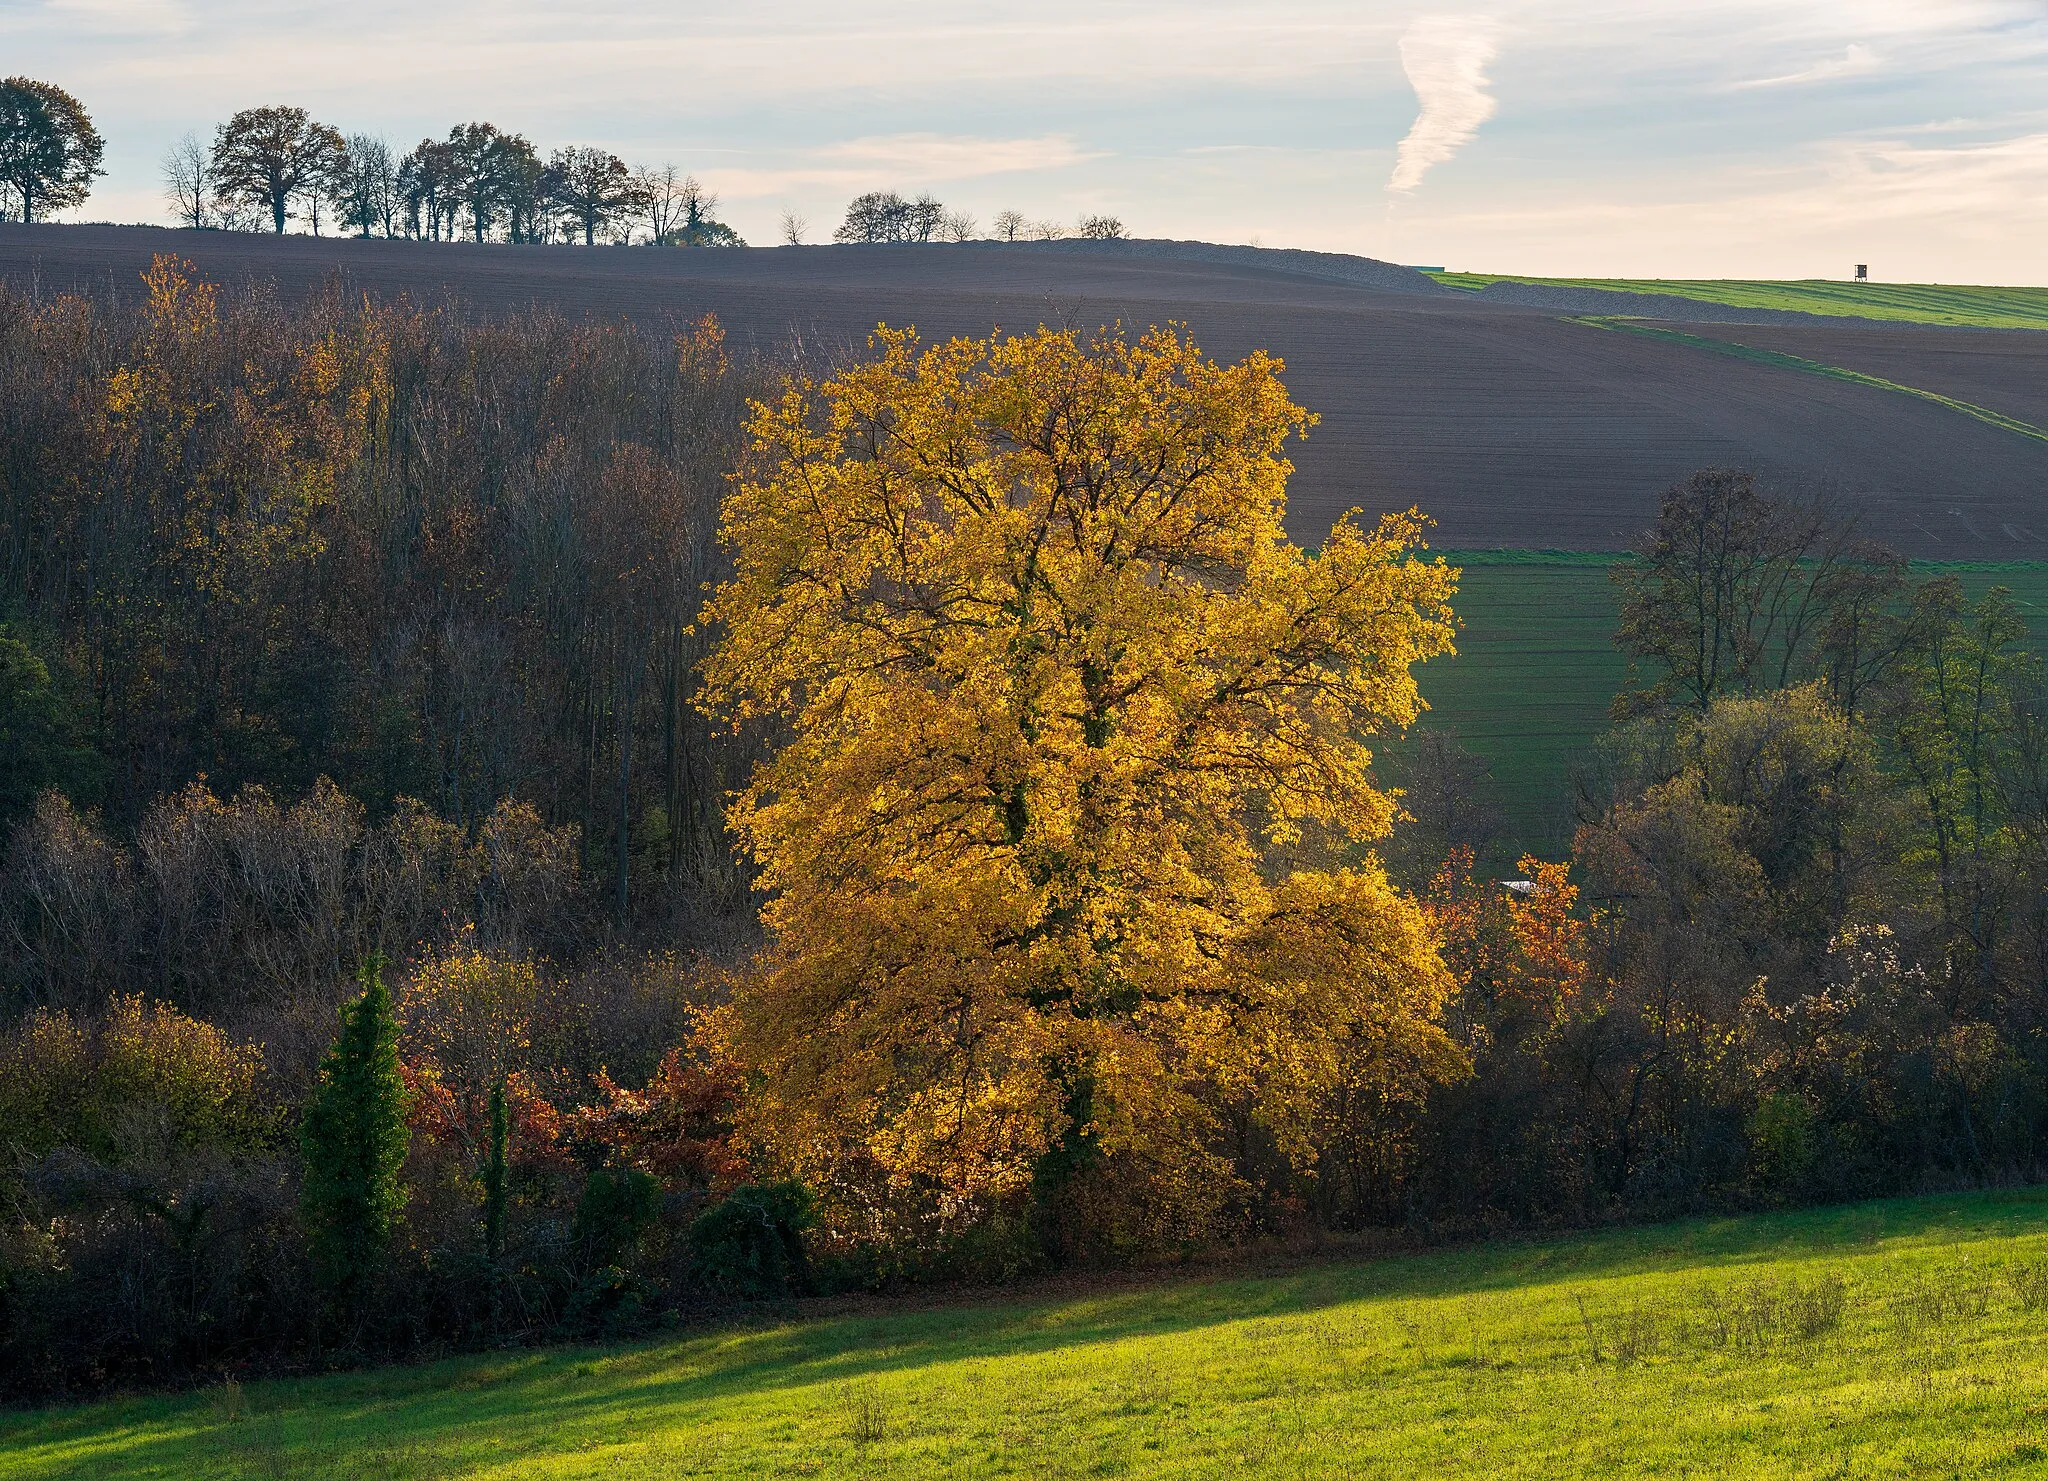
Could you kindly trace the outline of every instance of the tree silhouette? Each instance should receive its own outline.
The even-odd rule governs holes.
[[[392,223],[399,199],[396,168],[389,148],[381,138],[359,134],[348,137],[333,190],[340,225],[355,228],[364,239],[381,225],[385,236],[392,236]]]
[[[338,130],[312,120],[305,109],[294,107],[265,107],[239,111],[218,129],[211,159],[217,190],[224,200],[270,212],[276,233],[282,234],[293,202],[312,198],[339,172],[347,148]]]
[[[407,212],[407,234],[439,241],[445,234],[452,238],[454,217],[459,201],[456,191],[456,163],[453,149],[447,144],[424,138],[418,147],[400,161],[397,182],[399,196]]]
[[[484,243],[500,214],[509,216],[509,233],[514,241],[523,240],[534,211],[542,169],[530,143],[520,135],[507,134],[488,122],[471,122],[452,129],[447,142],[453,167],[452,189],[469,211],[474,241]]]
[[[553,201],[581,228],[585,245],[593,245],[596,233],[633,207],[637,199],[632,175],[620,158],[601,150],[587,148],[567,148],[556,151],[549,162],[549,185]]]
[[[214,224],[211,152],[195,133],[188,133],[166,152],[161,161],[165,201],[183,226],[198,229]]]
[[[81,204],[89,194],[92,179],[102,173],[103,142],[84,107],[71,94],[54,85],[18,76],[0,81],[0,181],[20,208],[20,219],[27,224],[43,214]]]

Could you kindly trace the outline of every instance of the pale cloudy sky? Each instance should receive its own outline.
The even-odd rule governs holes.
[[[1355,0],[1033,0],[1028,4],[914,4],[880,0],[597,0],[571,5],[515,0],[0,0],[0,69],[58,81],[85,100],[107,138],[109,175],[83,217],[163,220],[155,162],[174,139],[248,105],[297,102],[346,131],[380,132],[402,147],[475,117],[524,133],[539,145],[600,144],[635,162],[673,159],[722,193],[725,218],[755,242],[772,241],[779,212],[794,208],[827,235],[849,196],[869,188],[926,189],[987,219],[1004,206],[1061,219],[1107,209],[1140,234],[1319,248],[1476,270],[1658,276],[1840,276],[1862,260],[1882,279],[2048,284],[2048,0],[1693,0],[1689,3],[1515,0],[1447,6]]]

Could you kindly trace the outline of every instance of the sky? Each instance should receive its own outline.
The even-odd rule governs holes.
[[[721,216],[755,244],[773,243],[786,210],[825,241],[851,196],[869,190],[927,191],[986,222],[1005,207],[1045,220],[1114,213],[1137,235],[1342,251],[1451,269],[1565,276],[1844,278],[1859,261],[1884,280],[2048,284],[2048,0],[1693,0],[1689,3],[1517,0],[1447,6],[1355,0],[1034,0],[1029,4],[871,0],[556,0],[0,0],[0,69],[59,83],[84,101],[107,141],[107,175],[76,219],[168,222],[157,164],[170,144],[247,106],[292,102],[347,132],[377,133],[403,148],[475,118],[524,134],[545,152],[564,143],[608,148],[632,163],[675,162],[720,194]]]

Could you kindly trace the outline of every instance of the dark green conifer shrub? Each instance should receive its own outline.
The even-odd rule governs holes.
[[[323,1282],[346,1302],[355,1297],[388,1248],[406,1197],[398,1177],[408,1149],[407,1090],[400,1072],[392,999],[382,979],[382,957],[372,957],[359,972],[362,994],[343,1009],[341,1034],[322,1063],[318,1082],[302,1122],[301,1141],[305,1170],[302,1199],[316,1264]]]
[[[769,1299],[805,1293],[810,1287],[809,1268],[801,1236],[813,1223],[812,1198],[799,1183],[787,1182],[770,1185],[745,1185],[734,1190],[727,1198],[698,1216],[689,1228],[693,1270],[699,1281],[718,1294],[749,1299]]]
[[[639,1169],[627,1168],[616,1171],[599,1170],[590,1174],[576,1212],[572,1235],[589,1265],[600,1267],[616,1265],[660,1214],[661,1190],[657,1179]]]

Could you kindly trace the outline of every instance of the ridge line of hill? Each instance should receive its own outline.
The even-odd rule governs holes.
[[[1856,324],[2039,333],[2026,327],[1940,323],[1870,314],[1830,313],[1725,304],[1679,293],[1657,293],[1538,283],[1503,279],[1476,290],[1446,284],[1422,270],[1359,254],[1162,239],[1134,239],[943,243],[982,250],[1052,252],[1227,264],[1397,293],[1469,300],[1576,315],[1636,317],[1676,322],[1824,326]]]
[[[1576,316],[1630,317],[1672,322],[1838,327],[1865,324],[1912,328],[2040,333],[2028,327],[1937,322],[1873,314],[1821,312],[1728,304],[1696,296],[1498,278],[1479,289],[1444,282],[1427,271],[1360,254],[1158,238],[1066,239],[1049,241],[922,243],[917,248],[952,247],[980,253],[1040,253],[1217,264],[1422,298],[1469,301]],[[55,223],[57,227],[132,229],[113,223]],[[738,251],[777,251],[767,247],[699,250]],[[827,243],[798,250],[817,251]],[[325,244],[353,239],[329,238]]]
[[[991,250],[1072,253],[1214,263],[1249,267],[1394,292],[1436,297],[1459,296],[1463,291],[1441,284],[1420,270],[1367,256],[1289,248],[1272,248],[1170,239],[1073,239],[1050,241],[1005,242],[981,241],[942,245]]]

